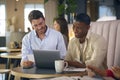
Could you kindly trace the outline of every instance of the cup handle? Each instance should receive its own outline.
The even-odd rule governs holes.
[[[64,62],[65,66],[64,68],[66,69],[68,66],[68,62]]]

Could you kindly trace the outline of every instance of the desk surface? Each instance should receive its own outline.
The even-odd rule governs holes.
[[[11,73],[12,75],[26,78],[47,78],[54,77],[67,76],[83,76],[87,74],[86,72],[66,72],[60,73],[56,73],[55,70],[47,69],[37,69],[36,67],[28,69],[24,69],[21,67],[16,67],[18,68],[13,68],[11,71]]]
[[[21,59],[21,52],[12,52],[8,53],[1,53],[0,57],[2,58],[6,58],[17,59]]]
[[[5,47],[0,47],[0,52],[20,52],[22,50],[20,49],[14,49],[10,48],[12,49]]]

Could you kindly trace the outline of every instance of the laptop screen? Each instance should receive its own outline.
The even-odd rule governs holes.
[[[62,59],[60,57],[60,51],[56,50],[33,50],[35,62],[37,68],[41,68],[50,69],[55,69],[54,62],[56,60]]]

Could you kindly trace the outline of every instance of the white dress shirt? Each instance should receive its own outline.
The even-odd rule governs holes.
[[[22,60],[28,60],[28,55],[32,55],[31,54],[33,55],[33,50],[59,50],[61,55],[61,58],[65,58],[64,57],[66,53],[66,49],[63,37],[61,33],[52,29],[48,27],[47,28],[47,32],[46,30],[45,36],[42,40],[39,38],[38,37],[35,31],[36,30],[33,30],[24,36],[23,40],[22,41]]]

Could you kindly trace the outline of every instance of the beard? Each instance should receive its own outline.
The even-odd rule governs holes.
[[[75,37],[78,38],[82,38],[86,36],[88,34],[86,33],[75,33]]]
[[[41,28],[36,30],[37,33],[40,34],[45,34],[45,33],[47,29],[46,27],[41,27]]]

